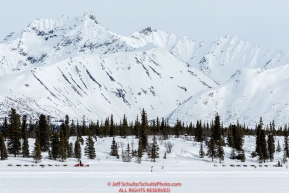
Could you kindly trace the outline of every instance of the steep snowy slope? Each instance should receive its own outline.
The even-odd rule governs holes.
[[[55,19],[40,19],[32,21],[22,32],[9,34],[0,44],[0,118],[7,114],[6,110],[13,107],[21,111],[35,116],[40,113],[45,113],[55,117],[60,117],[68,113],[75,118],[85,115],[89,118],[103,118],[112,113],[121,118],[124,113],[133,118],[142,107],[148,111],[149,118],[166,115],[191,96],[190,100],[177,109],[170,117],[171,122],[177,118],[188,120],[192,117],[210,119],[214,116],[216,109],[224,117],[226,123],[237,118],[251,124],[262,114],[267,120],[275,118],[280,122],[286,121],[286,99],[279,93],[271,94],[270,85],[277,84],[276,89],[283,89],[284,85],[276,81],[262,78],[261,74],[271,74],[275,68],[277,72],[270,76],[282,77],[283,71],[289,60],[289,53],[270,49],[250,43],[235,36],[224,36],[213,42],[197,42],[187,37],[182,37],[159,30],[155,30],[149,27],[135,32],[129,36],[124,36],[113,33],[103,26],[90,14],[73,18],[62,17]],[[258,90],[259,96],[251,94],[253,90],[251,80],[267,87],[262,90]],[[239,76],[242,83],[238,91],[231,86]],[[204,98],[206,105],[193,104],[199,97]],[[241,70],[241,75],[237,75],[227,82],[234,73],[243,68],[249,68]],[[262,106],[262,110],[257,110],[259,103],[266,104],[266,108]],[[212,87],[212,91],[203,91]],[[222,92],[213,93],[222,88]],[[266,97],[273,97],[269,101]],[[214,99],[214,103],[208,99]],[[207,98],[208,93],[211,97]]]
[[[289,53],[277,50],[272,50],[259,45],[253,44],[235,36],[224,36],[212,42],[197,42],[190,38],[184,36],[182,37],[159,30],[155,30],[150,27],[135,32],[129,36],[121,36],[110,31],[99,23],[93,15],[85,14],[84,16],[72,18],[61,17],[57,19],[40,19],[32,21],[24,30],[18,33],[12,33],[7,36],[0,45],[0,75],[12,73],[47,64],[52,64],[68,58],[80,55],[95,54],[105,55],[109,53],[139,51],[140,50],[149,50],[149,48],[160,47],[165,49],[183,61],[202,71],[216,81],[221,84],[228,80],[239,68],[250,68],[254,69],[259,68],[269,69],[287,64],[289,60]]]
[[[65,59],[79,55],[96,54],[102,54],[113,53],[121,51],[131,51],[133,49],[120,39],[119,36],[104,28],[92,15],[86,14],[83,17],[69,18],[62,17],[55,20],[51,19],[40,19],[32,21],[22,32],[9,34],[0,45],[0,75],[2,75],[25,70],[30,68],[58,62]]]
[[[256,68],[271,69],[289,63],[289,53],[278,50],[269,49],[260,45],[256,45],[234,36],[223,36],[218,40],[212,43],[206,44],[204,46],[208,46],[207,53],[202,54],[201,60],[198,52],[192,57],[191,61],[186,61],[196,68],[201,70],[208,75],[217,82],[222,83],[226,82],[238,69],[245,68],[258,69]]]
[[[212,42],[199,42],[187,37],[181,37],[158,30],[152,30],[151,28],[147,28],[139,32],[134,32],[129,38],[125,38],[129,45],[133,47],[145,46],[147,43],[151,43],[159,47],[163,47],[180,59],[194,67],[202,71],[217,82],[221,84],[227,81],[238,69],[245,68],[258,69],[256,68],[271,69],[289,63],[289,53],[278,50],[273,50],[259,45],[253,44],[235,36],[230,36],[226,35]]]
[[[242,69],[236,72],[228,82],[223,85],[201,92],[191,97],[167,117],[170,122],[174,122],[177,118],[189,122],[197,119],[208,120],[208,121],[214,119],[215,113],[219,113],[225,125],[226,125],[232,121],[236,123],[238,118],[241,123],[245,123],[254,126],[259,120],[260,116],[262,116],[264,123],[268,123],[273,120],[274,120],[277,125],[282,125],[289,122],[289,101],[287,96],[289,95],[289,86],[288,81],[289,65],[284,65],[284,66],[269,70],[255,69]]]
[[[158,48],[145,52],[138,52],[107,54],[103,56],[96,55],[84,58],[80,56],[64,60],[56,64],[43,66],[24,71],[0,77],[0,82],[6,84],[0,84],[0,116],[3,117],[11,107],[15,107],[19,112],[37,116],[38,113],[44,113],[56,117],[63,117],[66,113],[75,118],[80,118],[84,115],[90,119],[103,119],[112,113],[118,118],[122,117],[124,112],[132,121],[143,107],[147,110],[149,118],[164,115],[171,111],[190,96],[200,91],[216,86],[215,82],[201,72],[193,68],[189,67],[184,63],[162,48]]]

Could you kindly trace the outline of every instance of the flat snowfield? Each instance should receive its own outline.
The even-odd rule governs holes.
[[[213,161],[207,157],[203,158],[199,158],[199,154],[200,144],[192,141],[181,138],[175,138],[171,137],[168,141],[174,144],[172,152],[167,154],[167,159],[163,159],[165,149],[163,145],[164,141],[158,140],[160,157],[155,162],[151,162],[144,154],[141,165],[135,162],[135,158],[130,162],[122,162],[122,160],[109,155],[112,138],[108,137],[99,139],[95,142],[96,154],[96,158],[91,160],[82,154],[82,163],[89,164],[89,167],[74,167],[74,164],[78,163],[75,158],[69,158],[64,162],[48,159],[47,153],[43,153],[41,162],[36,164],[32,158],[13,157],[9,157],[8,160],[0,161],[0,193],[7,192],[23,193],[21,192],[54,193],[92,193],[143,192],[201,193],[205,192],[224,193],[235,192],[273,193],[289,191],[289,172],[288,165],[284,164],[283,167],[274,167],[272,166],[282,159],[283,152],[276,153],[273,162],[267,162],[260,165],[255,158],[251,158],[250,154],[255,148],[255,138],[246,136],[244,146],[246,157],[246,162],[229,159],[230,151],[230,147],[225,147],[225,158],[224,162],[220,164],[217,159]],[[119,155],[125,148],[127,143],[134,144],[134,150],[139,141],[131,136],[125,139],[117,137],[116,141],[119,145]],[[34,149],[34,139],[29,139],[30,151]],[[283,144],[283,137],[276,137],[275,146],[279,139],[281,147]],[[74,143],[74,137],[70,137],[70,141]],[[84,152],[85,143],[82,147],[82,152]],[[40,165],[44,165],[43,169]]]
[[[39,166],[24,166],[18,167],[14,166],[10,167],[1,165],[0,182],[1,192],[45,192],[67,192],[71,193],[78,192],[107,192],[111,193],[122,192],[171,192],[175,193],[188,192],[260,192],[264,193],[281,192],[285,192],[289,190],[289,171],[286,167],[278,168],[271,167],[265,168],[242,167],[238,168],[233,168],[228,166],[224,167],[220,165],[214,168],[213,164],[207,165],[192,166],[192,164],[150,164],[146,163],[139,165],[135,163],[123,164],[95,164],[87,168],[76,168],[71,165],[65,166],[46,166],[42,168]],[[152,173],[150,167],[153,166]]]

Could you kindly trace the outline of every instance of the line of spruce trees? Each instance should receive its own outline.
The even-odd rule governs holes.
[[[81,128],[77,123],[76,127],[73,120],[70,124],[68,115],[66,115],[65,119],[60,126],[51,124],[50,117],[41,114],[38,120],[34,122],[30,119],[29,123],[27,123],[27,115],[20,116],[13,107],[9,112],[8,117],[5,117],[2,126],[0,134],[0,154],[1,160],[7,159],[9,155],[27,157],[32,157],[37,162],[42,159],[42,152],[48,152],[48,157],[51,159],[64,161],[68,158],[74,157],[80,160],[81,156],[81,148],[80,143],[84,143],[82,136],[84,130],[87,137],[86,141],[85,154],[89,159],[94,159],[96,156],[94,146],[93,136],[90,131],[84,123]],[[34,148],[30,154],[28,139],[29,137],[35,139]],[[69,136],[77,136],[76,144],[69,143]],[[75,129],[76,129],[82,132],[76,132]]]
[[[251,153],[251,158],[257,157],[259,163],[264,163],[267,161],[273,162],[274,158],[274,154],[282,152],[279,140],[276,149],[275,146],[275,140],[276,136],[284,135],[284,146],[283,153],[284,151],[282,162],[286,163],[289,156],[289,151],[288,130],[286,124],[283,130],[281,126],[276,131],[274,121],[269,123],[269,126],[264,127],[263,121],[261,117],[259,122],[254,129],[249,129],[244,125],[240,125],[237,120],[237,124],[230,124],[227,128],[223,128],[220,123],[220,118],[218,114],[217,114],[213,123],[209,126],[208,124],[204,124],[203,129],[202,126],[201,121],[197,121],[195,132],[195,140],[200,142],[200,148],[199,155],[201,159],[207,156],[213,160],[215,159],[219,159],[220,163],[224,160],[224,151],[222,146],[227,146],[231,148],[230,159],[235,159],[239,160],[243,162],[246,160],[245,151],[243,147],[245,134],[250,135],[256,136],[255,141],[256,146],[255,151]],[[203,142],[204,140],[207,147],[207,153],[205,153],[204,148]],[[210,139],[207,138],[209,132]]]
[[[274,134],[276,134],[274,122],[270,123],[269,126],[269,132],[265,132],[268,130],[264,130],[262,118],[261,117],[259,123],[256,127],[256,147],[254,152],[252,152],[251,156],[253,157],[257,157],[259,162],[264,164],[267,160],[272,162],[274,159],[274,154],[275,152],[280,153],[281,149],[279,141],[278,142],[276,149],[275,148],[275,143]],[[286,124],[283,131],[282,129],[282,132],[284,136],[284,146],[283,153],[284,151],[282,162],[285,163],[287,162],[287,158],[289,158],[289,150],[288,131],[287,126]]]
[[[81,148],[80,144],[84,145],[84,141],[83,136],[87,136],[85,144],[84,155],[93,160],[96,156],[94,145],[94,140],[107,136],[114,137],[119,136],[123,138],[133,135],[138,139],[138,149],[134,149],[127,144],[126,148],[122,153],[121,157],[123,161],[131,161],[134,156],[140,164],[145,151],[150,159],[154,161],[159,158],[157,136],[165,140],[172,136],[177,137],[184,136],[193,137],[196,142],[200,142],[200,157],[207,156],[213,160],[218,159],[221,163],[224,159],[224,151],[223,147],[227,146],[232,148],[230,156],[231,159],[238,159],[242,161],[246,159],[243,147],[244,139],[244,135],[251,135],[256,136],[256,148],[251,157],[258,157],[259,162],[274,161],[274,152],[281,152],[279,141],[275,151],[275,136],[284,136],[284,154],[283,162],[287,162],[289,155],[288,132],[287,126],[275,128],[274,121],[265,127],[262,120],[256,125],[255,129],[249,128],[245,125],[238,124],[231,124],[227,127],[224,127],[220,120],[220,116],[216,114],[215,119],[210,122],[205,122],[201,120],[197,120],[195,126],[192,122],[187,125],[178,119],[172,127],[166,120],[157,118],[149,122],[145,110],[141,110],[141,118],[137,117],[135,121],[129,122],[126,116],[118,123],[115,122],[112,114],[103,121],[87,122],[84,116],[81,122],[72,120],[70,121],[67,114],[59,126],[51,123],[51,117],[41,114],[38,120],[33,120],[26,115],[20,116],[13,107],[3,121],[0,134],[0,156],[1,160],[7,159],[9,155],[14,156],[33,157],[36,162],[42,159],[42,152],[48,152],[49,158],[56,160],[64,161],[68,158],[74,157],[79,160],[82,156]],[[118,154],[118,146],[113,138],[110,155],[120,157]],[[28,138],[35,138],[34,148],[31,155],[29,149]],[[69,137],[76,136],[75,144],[69,143]],[[152,141],[148,141],[148,135],[153,136]],[[207,153],[204,152],[204,145],[207,145]]]

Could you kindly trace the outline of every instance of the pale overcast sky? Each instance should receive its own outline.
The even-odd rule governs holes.
[[[150,26],[155,29],[159,29],[179,35],[185,35],[198,41],[204,40],[211,41],[216,39],[223,35],[236,35],[245,39],[253,43],[261,44],[271,48],[278,49],[289,50],[289,0],[183,0],[100,0],[15,0],[0,0],[0,39],[2,40],[9,32],[22,30],[25,27],[34,19],[43,17],[50,18],[56,18],[64,15],[73,17],[82,15],[86,12],[90,12],[106,27],[112,31],[124,35],[128,35],[137,30]]]

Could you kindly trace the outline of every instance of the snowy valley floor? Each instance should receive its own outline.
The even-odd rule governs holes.
[[[212,162],[209,158],[200,159],[198,156],[199,144],[181,139],[169,139],[175,144],[171,154],[167,154],[167,159],[160,158],[154,163],[144,160],[140,165],[134,162],[126,163],[108,155],[112,139],[108,138],[98,139],[95,145],[97,156],[96,160],[88,160],[83,155],[82,162],[90,165],[90,167],[82,168],[72,166],[77,162],[74,158],[70,158],[65,162],[53,161],[45,158],[33,168],[32,164],[35,164],[31,158],[11,157],[7,160],[0,162],[0,187],[1,193],[4,192],[51,192],[55,193],[66,192],[72,193],[77,192],[94,192],[115,193],[121,190],[128,192],[155,192],[159,189],[147,189],[150,188],[162,188],[159,190],[168,190],[173,193],[196,192],[247,192],[260,192],[264,193],[281,192],[289,191],[289,170],[285,167],[272,167],[281,157],[282,153],[276,154],[274,162],[265,163],[269,167],[260,167],[255,158],[250,158],[249,154],[254,148],[254,138],[250,138],[246,137],[244,146],[247,158],[245,163],[228,159],[230,148],[225,148],[226,156],[224,163]],[[181,183],[181,186],[141,186],[139,182],[144,182]],[[123,186],[117,182],[123,183],[127,182],[132,183],[139,183],[139,186]],[[123,139],[117,138],[116,141],[131,142],[133,138],[127,139]],[[165,150],[160,144],[160,157],[162,157]],[[240,165],[242,167],[230,167],[229,164]],[[33,149],[33,140],[30,140],[30,149]],[[284,139],[279,137],[281,146]],[[46,165],[41,169],[40,164]],[[8,168],[7,164],[14,165]],[[255,164],[256,168],[249,166]],[[20,163],[21,167],[15,165]],[[223,168],[222,163],[227,166]],[[113,187],[113,183],[118,184]],[[134,140],[137,145],[137,139]],[[214,167],[215,163],[218,167]]]
[[[1,166],[0,181],[1,192],[70,192],[119,192],[121,188],[125,188],[128,193],[130,188],[144,192],[141,188],[144,188],[147,193],[147,188],[169,188],[170,192],[178,193],[181,192],[261,192],[284,192],[289,190],[289,171],[285,168],[259,168],[255,169],[249,168],[225,168],[201,167],[195,168],[185,164],[188,172],[182,171],[185,168],[178,165],[165,165],[165,172],[158,169],[152,172],[136,171],[140,168],[129,169],[123,166],[123,172],[114,172],[115,167],[109,166],[82,168],[59,168],[55,169],[47,168],[29,168],[5,169]],[[108,186],[109,181],[110,183],[123,182],[135,183],[144,182],[160,182],[181,183],[181,186],[176,187],[164,186]],[[142,170],[150,169],[149,165],[145,165]],[[161,165],[155,164],[155,169]]]

